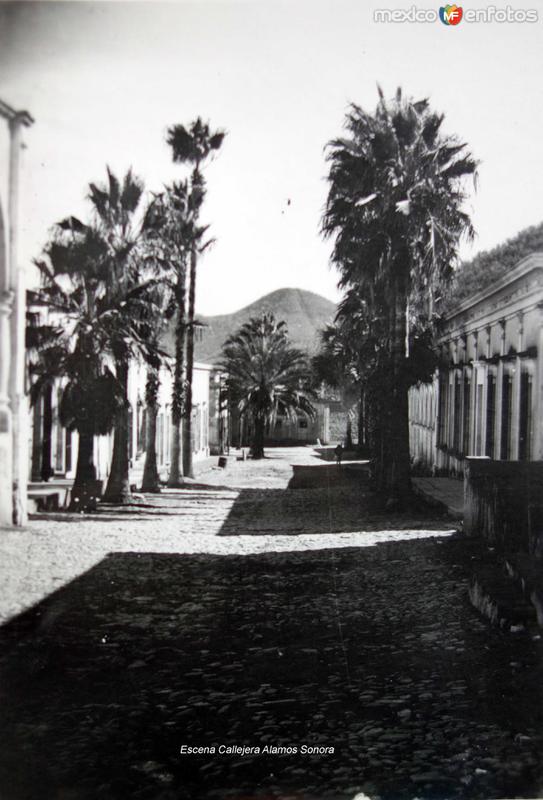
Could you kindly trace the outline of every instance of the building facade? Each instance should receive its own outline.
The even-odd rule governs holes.
[[[543,253],[535,253],[521,261],[514,269],[487,289],[463,301],[444,318],[438,342],[440,365],[432,383],[411,388],[409,403],[411,455],[416,466],[432,474],[463,475],[466,457],[484,457],[496,460],[543,460],[543,263]]]
[[[31,481],[70,479],[75,478],[78,450],[78,433],[68,431],[60,424],[59,411],[64,382],[57,380],[51,389],[50,396],[43,396],[36,405],[32,416]],[[145,365],[134,362],[130,366],[128,384],[129,412],[129,458],[136,484],[139,477],[138,472],[143,470],[146,448],[147,411],[145,405],[145,393],[146,373]],[[210,455],[210,408],[211,366],[195,362],[193,376],[193,456],[196,462]],[[157,463],[160,475],[166,477],[170,463],[172,426],[171,417],[172,373],[166,366],[160,369],[156,439]],[[108,478],[113,450],[113,433],[106,436],[97,436],[94,440],[94,460],[98,478],[104,480]],[[49,445],[44,448],[44,437],[49,438]]]
[[[27,510],[28,405],[25,393],[25,316],[26,298],[25,273],[18,262],[17,250],[19,225],[21,155],[23,147],[22,130],[34,123],[27,111],[16,111],[0,99],[0,460],[0,525],[21,525],[26,522]]]

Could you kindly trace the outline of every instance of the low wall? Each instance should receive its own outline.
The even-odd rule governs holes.
[[[464,482],[464,529],[467,534],[480,535],[491,544],[505,551],[524,551],[539,557],[543,556],[543,462],[495,461],[488,459],[467,458],[465,463]]]
[[[369,461],[361,460],[345,463],[340,466],[334,463],[326,462],[311,464],[292,465],[293,475],[288,485],[289,489],[300,488],[307,488],[326,487],[334,485],[343,485],[353,481],[366,481],[369,477]]]

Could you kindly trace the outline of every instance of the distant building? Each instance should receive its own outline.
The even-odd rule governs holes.
[[[22,144],[22,129],[34,123],[32,117],[25,111],[17,111],[0,100],[0,225],[0,525],[25,524],[27,514],[26,488],[27,480],[28,422],[28,409],[25,389],[25,272],[19,267],[17,252],[19,226],[20,186],[20,164]]]
[[[463,301],[444,318],[439,340],[440,366],[432,383],[411,388],[409,402],[411,457],[420,469],[438,474],[462,475],[466,456],[475,456],[503,460],[543,460],[543,253],[534,253],[521,261],[515,268],[488,288]]]
[[[318,400],[313,403],[315,410],[315,415],[313,419],[301,412],[292,417],[279,414],[267,433],[266,442],[270,444],[315,444],[319,440],[324,444],[329,442],[330,413],[329,402],[322,400]]]

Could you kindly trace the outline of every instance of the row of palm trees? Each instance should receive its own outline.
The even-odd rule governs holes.
[[[71,216],[54,226],[52,237],[35,263],[41,272],[41,285],[32,302],[49,309],[47,324],[28,327],[33,403],[61,378],[63,387],[59,411],[60,423],[79,433],[79,450],[72,497],[75,504],[83,503],[97,474],[93,459],[94,437],[114,430],[112,462],[104,500],[115,503],[130,502],[128,377],[131,359],[143,359],[147,366],[147,447],[142,488],[147,491],[159,491],[155,441],[159,369],[168,357],[161,344],[165,326],[175,317],[174,379],[172,393],[173,448],[168,485],[181,486],[184,475],[192,476],[192,378],[194,358],[195,306],[198,257],[211,244],[199,219],[206,192],[203,170],[208,159],[221,147],[225,133],[212,130],[199,118],[187,127],[178,124],[169,128],[167,136],[174,162],[191,166],[190,175],[145,199],[143,182],[130,171],[120,181],[108,167],[105,184],[90,183],[88,198],[92,207],[88,223]]]
[[[360,389],[365,418],[360,427],[367,432],[369,451],[374,461],[377,487],[388,503],[398,506],[410,503],[410,470],[408,413],[408,389],[415,383],[429,378],[436,364],[432,346],[439,308],[439,300],[451,280],[461,238],[473,236],[472,224],[464,208],[466,197],[466,179],[476,177],[477,164],[464,143],[442,130],[444,116],[433,111],[426,99],[417,102],[398,91],[392,101],[387,101],[379,88],[379,100],[373,114],[353,104],[345,117],[345,135],[328,143],[329,190],[321,227],[325,236],[333,240],[332,260],[340,274],[339,286],[346,292],[339,307],[334,328],[326,336],[325,351],[334,353],[342,370]]]

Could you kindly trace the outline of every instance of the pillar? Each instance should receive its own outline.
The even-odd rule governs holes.
[[[19,185],[20,167],[20,159],[22,147],[22,126],[28,124],[26,114],[17,114],[9,121],[10,139],[9,183],[9,241],[10,287],[13,297],[13,305],[10,319],[11,357],[9,391],[12,419],[13,450],[12,455],[12,482],[13,524],[24,525],[27,519],[28,444],[29,434],[29,415],[28,400],[25,394],[25,337],[26,315],[26,285],[25,274],[18,264]]]
[[[33,121],[28,112],[18,112],[0,99],[0,118],[6,126],[2,138],[3,156],[7,163],[1,175],[7,178],[2,184],[2,199],[0,203],[0,525],[23,524],[26,520],[26,500],[28,469],[28,442],[29,430],[28,411],[25,393],[25,356],[26,288],[24,278],[17,261],[17,249],[20,155],[22,147],[22,127],[31,125]]]

